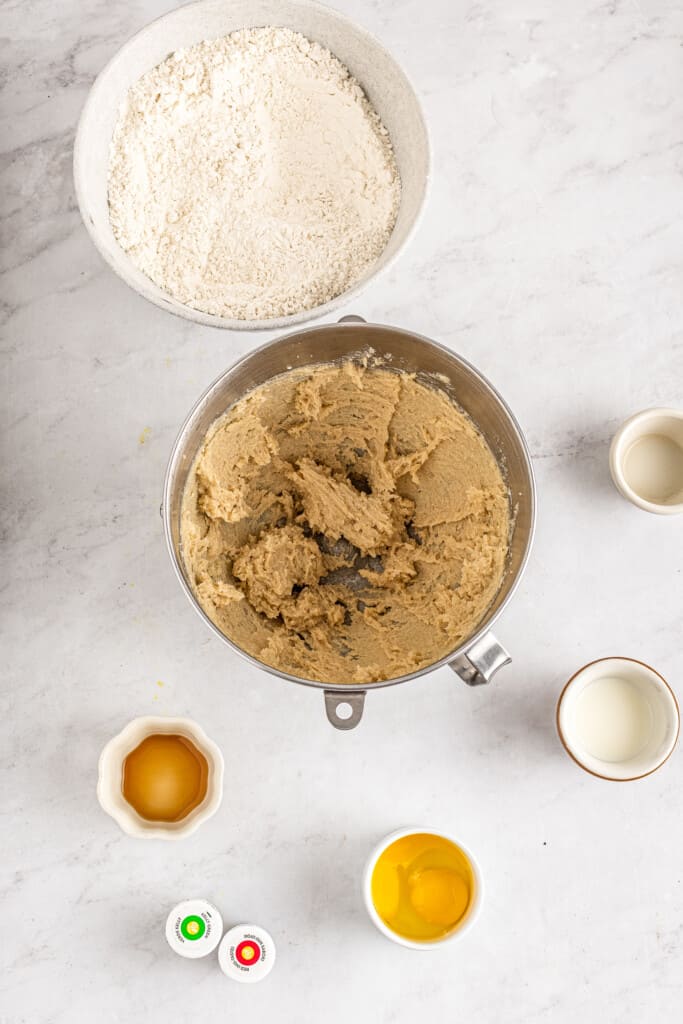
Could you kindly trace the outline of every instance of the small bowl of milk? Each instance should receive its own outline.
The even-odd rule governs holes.
[[[610,471],[616,487],[625,498],[641,509],[656,514],[675,514],[683,512],[683,411],[671,408],[653,408],[639,412],[623,423],[613,438],[610,450]]]
[[[583,667],[566,684],[558,701],[556,722],[560,739],[570,757],[590,774],[613,781],[631,781],[650,774],[663,765],[675,747],[680,729],[680,717],[678,705],[672,689],[662,676],[651,667],[639,661],[621,657],[610,657],[595,661]]]

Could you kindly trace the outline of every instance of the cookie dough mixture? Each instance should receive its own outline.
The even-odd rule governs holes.
[[[182,516],[182,553],[199,601],[213,622],[236,644],[260,660],[283,671],[324,682],[357,683],[393,678],[435,662],[472,634],[498,590],[504,575],[510,526],[509,497],[497,461],[474,425],[444,394],[407,374],[349,363],[306,367],[274,379],[245,396],[212,426],[198,454],[185,492]]]

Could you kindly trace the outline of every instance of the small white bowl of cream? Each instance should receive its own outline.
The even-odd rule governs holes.
[[[683,411],[671,408],[653,408],[639,412],[624,422],[614,437],[610,449],[610,471],[616,487],[625,498],[641,509],[656,514],[674,514],[683,512]]]
[[[566,751],[579,766],[595,776],[612,781],[631,781],[649,775],[663,765],[675,747],[680,729],[680,717],[678,705],[672,689],[663,677],[647,664],[630,658],[608,657],[589,663],[572,676],[565,686],[558,701],[556,721],[559,737]]]

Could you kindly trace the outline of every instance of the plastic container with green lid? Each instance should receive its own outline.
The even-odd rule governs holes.
[[[182,958],[197,959],[208,955],[214,951],[220,942],[223,930],[223,923],[221,915],[217,908],[204,899],[198,898],[181,902],[172,909],[167,918],[165,932],[166,938],[171,948]]]

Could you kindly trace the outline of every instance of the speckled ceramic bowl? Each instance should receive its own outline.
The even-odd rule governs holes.
[[[324,315],[358,295],[371,280],[392,264],[411,236],[425,201],[431,159],[426,126],[416,94],[402,69],[374,37],[337,12],[310,0],[199,0],[164,15],[136,34],[114,57],[96,79],[81,116],[74,149],[74,176],[76,193],[83,220],[99,252],[117,274],[137,292],[161,308],[199,323],[224,328],[246,330],[291,326]],[[397,221],[387,246],[376,264],[350,289],[325,304],[284,317],[265,320],[240,320],[208,314],[176,301],[138,269],[116,241],[109,220],[107,189],[110,143],[119,107],[128,89],[146,72],[160,63],[173,51],[241,29],[266,25],[290,28],[321,44],[341,60],[361,84],[391,136],[402,183],[402,196]]]

